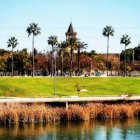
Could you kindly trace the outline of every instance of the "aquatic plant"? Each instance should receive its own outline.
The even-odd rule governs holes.
[[[13,123],[16,124],[35,123],[52,123],[66,121],[83,121],[99,119],[101,120],[112,119],[125,119],[129,118],[138,117],[140,116],[140,103],[136,102],[135,103],[117,104],[111,104],[113,105],[105,104],[101,104],[97,103],[84,105],[69,105],[68,110],[63,107],[51,107],[46,105],[36,104],[29,104],[31,105],[25,104],[10,104],[12,103],[6,104],[0,104],[0,123],[3,124],[9,124]]]

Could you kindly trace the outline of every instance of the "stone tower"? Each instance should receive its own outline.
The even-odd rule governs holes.
[[[70,38],[76,38],[77,32],[75,32],[73,26],[71,22],[69,26],[69,27],[65,35],[66,35],[66,40],[68,40]]]

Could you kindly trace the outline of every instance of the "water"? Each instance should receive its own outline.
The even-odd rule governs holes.
[[[80,122],[76,123],[77,122],[61,124],[41,125],[32,125],[10,126],[0,126],[0,140],[140,140],[140,120],[134,119],[128,119],[130,120],[120,121],[116,120],[100,121],[84,122]]]

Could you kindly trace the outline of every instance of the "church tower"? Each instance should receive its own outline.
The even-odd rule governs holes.
[[[69,27],[65,35],[66,35],[66,40],[68,40],[70,38],[76,38],[77,32],[75,32],[73,26],[71,22],[69,26]]]

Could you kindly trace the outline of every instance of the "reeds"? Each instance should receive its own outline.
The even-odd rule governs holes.
[[[32,123],[50,123],[66,121],[82,121],[98,119],[124,119],[128,118],[139,117],[140,115],[140,103],[134,102],[136,103],[118,104],[109,105],[107,104],[98,104],[78,105],[69,105],[69,107],[66,111],[66,109],[61,107],[57,107],[55,108],[44,105],[30,105],[12,104],[0,104],[0,123],[3,124],[9,124],[13,123],[17,124]]]

